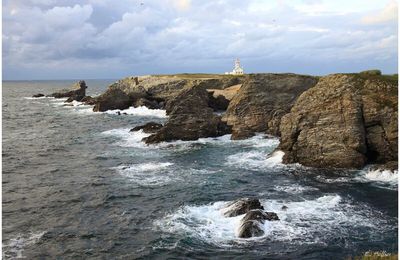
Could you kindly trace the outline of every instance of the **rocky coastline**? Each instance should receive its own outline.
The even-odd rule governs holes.
[[[104,93],[96,97],[86,96],[86,81],[80,81],[73,85],[71,89],[60,91],[47,96],[58,98],[68,98],[67,102],[78,101],[94,106],[93,111],[98,112],[144,106],[150,109],[164,109],[169,117],[164,125],[155,124],[136,127],[152,134],[142,140],[148,144],[177,140],[193,140],[206,137],[215,137],[232,133],[232,139],[246,139],[260,132],[279,137],[281,142],[277,149],[284,152],[283,163],[299,163],[305,166],[325,168],[340,168],[359,169],[368,164],[375,164],[384,169],[397,169],[397,159],[398,131],[397,127],[398,87],[397,78],[374,73],[363,72],[350,74],[334,74],[320,77],[294,74],[276,74],[268,73],[240,75],[190,74],[162,75],[128,77],[111,84]],[[40,97],[44,94],[38,94],[33,97]]]

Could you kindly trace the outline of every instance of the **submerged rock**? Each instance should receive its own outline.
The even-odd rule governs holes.
[[[378,75],[348,74],[335,74],[321,78],[316,86],[306,91],[299,97],[289,113],[282,118],[280,126],[281,136],[281,142],[278,148],[284,152],[283,163],[300,163],[306,166],[321,167],[350,168],[361,168],[367,163],[384,163],[390,161],[397,161],[398,138],[397,119],[398,93],[397,82]]]
[[[40,93],[38,94],[36,94],[31,97],[35,98],[44,97],[45,95]]]
[[[306,90],[314,86],[318,80],[316,77],[291,74],[251,74],[246,76],[246,80],[231,101],[223,118],[232,128],[232,139],[242,139],[251,137],[257,132],[264,132],[278,136],[279,134],[279,125],[281,117],[285,114],[289,112],[297,97]]]
[[[87,86],[85,82],[86,81],[80,81],[76,83],[69,89],[66,89],[56,92],[52,94],[48,95],[49,97],[60,98],[68,98],[69,102],[70,102],[74,101],[72,100],[81,101],[81,99],[85,97],[86,90]]]
[[[255,198],[242,198],[237,200],[226,205],[226,206],[222,211],[222,212],[225,217],[234,217],[240,215],[245,214],[250,211],[255,209],[259,209],[263,210],[264,209],[259,200]]]
[[[136,131],[143,130],[143,132],[148,133],[153,133],[158,130],[162,128],[163,125],[158,123],[152,122],[150,122],[143,125],[137,126],[131,129],[130,132]]]
[[[214,114],[212,109],[208,106],[209,98],[207,91],[204,88],[198,86],[188,87],[181,91],[176,98],[167,103],[167,114],[169,111],[169,118],[166,124],[156,133],[143,139],[147,144],[163,142],[163,141],[182,140],[186,141],[191,140],[195,140],[206,137],[215,137],[227,134],[231,131],[228,126],[223,122],[222,122],[220,117]]]

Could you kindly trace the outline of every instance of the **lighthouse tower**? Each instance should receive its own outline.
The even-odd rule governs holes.
[[[237,58],[235,61],[234,68],[232,72],[227,72],[224,74],[239,75],[243,75],[244,73],[244,71],[240,64],[240,60]]]

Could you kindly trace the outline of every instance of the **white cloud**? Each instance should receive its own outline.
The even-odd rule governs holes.
[[[389,22],[397,22],[398,16],[398,4],[396,0],[391,0],[383,9],[376,13],[372,13],[367,15],[362,18],[362,22],[366,24],[379,24]]]

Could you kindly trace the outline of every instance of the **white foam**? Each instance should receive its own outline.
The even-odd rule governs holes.
[[[143,130],[135,131],[130,133],[130,129],[126,128],[123,129],[113,129],[106,131],[102,132],[101,134],[109,136],[114,136],[120,139],[120,141],[116,144],[123,147],[128,147],[145,148],[146,144],[140,140],[144,138],[149,136],[151,134],[144,133]]]
[[[23,256],[23,252],[26,246],[28,246],[37,243],[40,239],[46,232],[41,232],[33,233],[31,232],[27,234],[19,234],[16,238],[10,239],[8,243],[4,244],[3,245],[3,257],[6,258],[26,258]]]
[[[369,182],[378,187],[392,189],[397,189],[398,185],[398,171],[393,171],[381,169],[371,169],[371,166],[367,166],[366,168],[362,170],[357,174],[354,176],[353,181],[365,182]]]
[[[294,184],[282,185],[278,185],[274,186],[274,190],[275,190],[292,194],[299,194],[308,191],[314,191],[319,190],[316,188],[307,186],[303,186],[298,184],[296,184],[292,183]],[[267,193],[264,193],[260,195],[267,195]]]
[[[282,158],[284,153],[280,151],[273,152],[269,157],[266,152],[255,150],[247,152],[243,152],[228,156],[225,164],[228,165],[248,169],[272,168],[273,167],[286,167],[282,162]]]
[[[51,97],[44,96],[40,97],[24,97],[24,99],[31,100],[46,99],[54,99],[54,97]]]
[[[356,208],[344,202],[342,198],[338,195],[327,195],[311,200],[294,201],[261,200],[266,211],[276,212],[281,220],[277,221],[266,221],[263,226],[265,233],[262,237],[252,238],[252,241],[262,240],[266,238],[273,241],[289,241],[292,243],[314,243],[320,239],[330,235],[341,235],[345,236],[355,227],[364,227],[380,229],[384,229],[385,225],[379,212],[372,212],[370,208],[366,206],[363,208]],[[155,222],[157,227],[167,232],[174,233],[179,233],[222,246],[226,246],[232,244],[232,242],[245,242],[249,239],[239,239],[237,236],[237,230],[243,215],[231,218],[224,217],[221,210],[227,202],[220,202],[199,206],[185,206],[162,219]],[[282,209],[282,206],[287,206],[286,210]]]
[[[140,106],[135,108],[134,107],[130,107],[127,109],[122,110],[118,109],[114,110],[108,110],[103,113],[112,114],[118,114],[118,112],[122,114],[125,113],[128,115],[141,116],[148,116],[162,118],[167,118],[166,111],[167,110],[157,109],[150,109],[144,106]]]
[[[145,186],[156,186],[163,185],[172,181],[177,180],[171,171],[167,171],[165,170],[174,164],[166,161],[165,163],[147,163],[137,164],[126,166],[120,166],[114,168],[118,173],[127,178],[132,182]]]
[[[370,170],[365,174],[365,178],[372,181],[384,182],[393,184],[397,184],[398,180],[398,171],[382,170]]]

